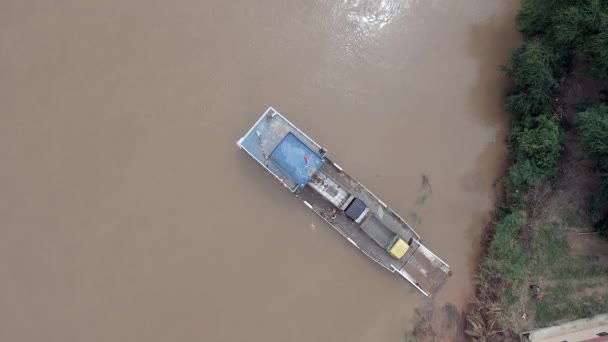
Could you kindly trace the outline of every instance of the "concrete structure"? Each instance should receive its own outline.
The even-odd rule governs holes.
[[[521,334],[521,342],[603,342],[608,341],[608,314],[602,314],[592,318],[576,320],[545,328],[539,329]]]

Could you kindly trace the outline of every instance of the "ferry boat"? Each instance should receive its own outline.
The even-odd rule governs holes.
[[[421,239],[411,226],[381,200],[361,184],[350,176],[337,164],[326,156],[327,151],[299,129],[273,108],[269,107],[245,135],[237,141],[237,145],[256,161],[286,188],[350,242],[354,246],[374,261],[389,271],[403,277],[427,297],[431,298],[438,293],[451,275],[450,267],[421,243]]]

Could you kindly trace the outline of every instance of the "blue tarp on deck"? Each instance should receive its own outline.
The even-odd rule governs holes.
[[[310,179],[310,178],[323,163],[323,159],[291,133],[288,133],[272,152],[269,158],[295,180],[297,184],[304,186]]]

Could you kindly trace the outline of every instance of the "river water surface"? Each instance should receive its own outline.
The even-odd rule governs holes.
[[[505,116],[500,105],[505,82],[499,68],[517,42],[513,20],[518,3],[514,0],[254,1],[138,1],[4,0],[0,7],[0,341],[401,341],[415,310],[426,302],[408,283],[371,262],[291,195],[234,145],[236,141],[270,104],[329,150],[329,155],[411,223],[431,250],[451,265],[454,274],[435,302],[463,307],[470,292],[480,232],[494,204],[493,184],[504,163]],[[430,180],[431,189],[420,187],[423,174]]]

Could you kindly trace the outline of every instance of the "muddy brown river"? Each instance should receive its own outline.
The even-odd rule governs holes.
[[[329,150],[329,155],[414,226],[429,248],[450,265],[454,274],[435,302],[463,307],[472,288],[471,281],[482,230],[494,205],[494,184],[505,162],[505,117],[500,104],[506,82],[499,69],[518,40],[513,21],[518,0],[254,1],[5,1],[0,2],[0,341],[399,341],[425,299],[408,282],[386,271],[359,252],[235,146],[236,141],[270,104]],[[429,179],[430,188],[421,186],[423,176]]]

